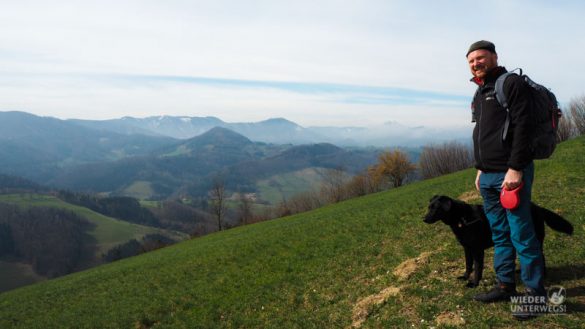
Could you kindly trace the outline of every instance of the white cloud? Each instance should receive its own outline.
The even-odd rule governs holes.
[[[0,4],[0,110],[16,108],[40,114],[64,117],[117,117],[126,115],[141,116],[165,114],[196,115],[203,113],[235,121],[249,121],[282,116],[306,125],[359,125],[392,120],[415,125],[448,123],[438,113],[456,114],[469,110],[456,103],[449,112],[443,101],[408,106],[359,102],[349,104],[339,101],[348,95],[304,95],[281,90],[222,88],[210,86],[168,85],[147,88],[143,85],[109,84],[94,77],[113,74],[187,76],[258,81],[281,81],[403,88],[457,95],[471,95],[473,91],[464,57],[467,46],[478,39],[489,39],[496,43],[501,62],[510,68],[522,66],[530,76],[552,88],[562,102],[582,93],[580,71],[575,68],[585,48],[585,41],[579,36],[585,27],[580,17],[585,5],[566,1],[551,4],[541,1],[487,1],[472,4],[462,1],[305,1],[163,1],[145,0],[119,1],[66,1],[52,2],[23,0]]]

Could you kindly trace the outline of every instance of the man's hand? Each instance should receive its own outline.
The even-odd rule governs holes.
[[[475,186],[478,191],[480,190],[480,177],[482,172],[483,171],[479,170],[478,169],[475,181]]]
[[[503,182],[501,187],[507,190],[512,190],[516,188],[521,185],[522,181],[523,173],[522,171],[518,171],[511,168],[509,168],[506,174]]]

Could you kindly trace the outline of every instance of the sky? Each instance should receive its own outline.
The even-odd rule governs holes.
[[[510,69],[520,67],[534,80],[551,88],[562,104],[585,94],[579,66],[585,52],[584,21],[585,1],[510,0],[506,1],[334,0],[230,0],[138,0],[62,1],[0,0],[0,111],[23,111],[42,116],[100,120],[124,117],[173,116],[214,116],[228,122],[252,122],[282,117],[304,126],[373,126],[393,121],[405,125],[449,128],[470,126],[470,103],[475,87],[471,82],[465,54],[471,43],[484,39],[495,42],[500,64]]]

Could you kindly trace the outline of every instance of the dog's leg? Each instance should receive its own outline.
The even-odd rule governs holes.
[[[468,280],[469,277],[473,270],[473,255],[472,251],[468,248],[464,247],[466,265],[466,269],[464,275],[458,277],[459,280]]]
[[[484,267],[484,250],[479,250],[481,251],[476,251],[473,255],[474,272],[473,279],[468,282],[467,287],[473,288],[478,286],[482,278],[483,271]]]

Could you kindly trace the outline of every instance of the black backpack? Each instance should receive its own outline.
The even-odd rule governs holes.
[[[524,79],[530,87],[529,89],[533,99],[534,113],[532,115],[535,121],[535,129],[532,144],[533,159],[545,159],[550,157],[556,148],[558,124],[562,114],[555,96],[549,89],[532,81],[528,76],[522,74],[522,69],[518,69],[520,77]],[[506,139],[510,122],[509,106],[503,90],[504,82],[508,76],[515,74],[514,70],[501,75],[496,81],[495,86],[496,98],[502,107],[506,108],[507,114],[502,137],[502,141]]]

